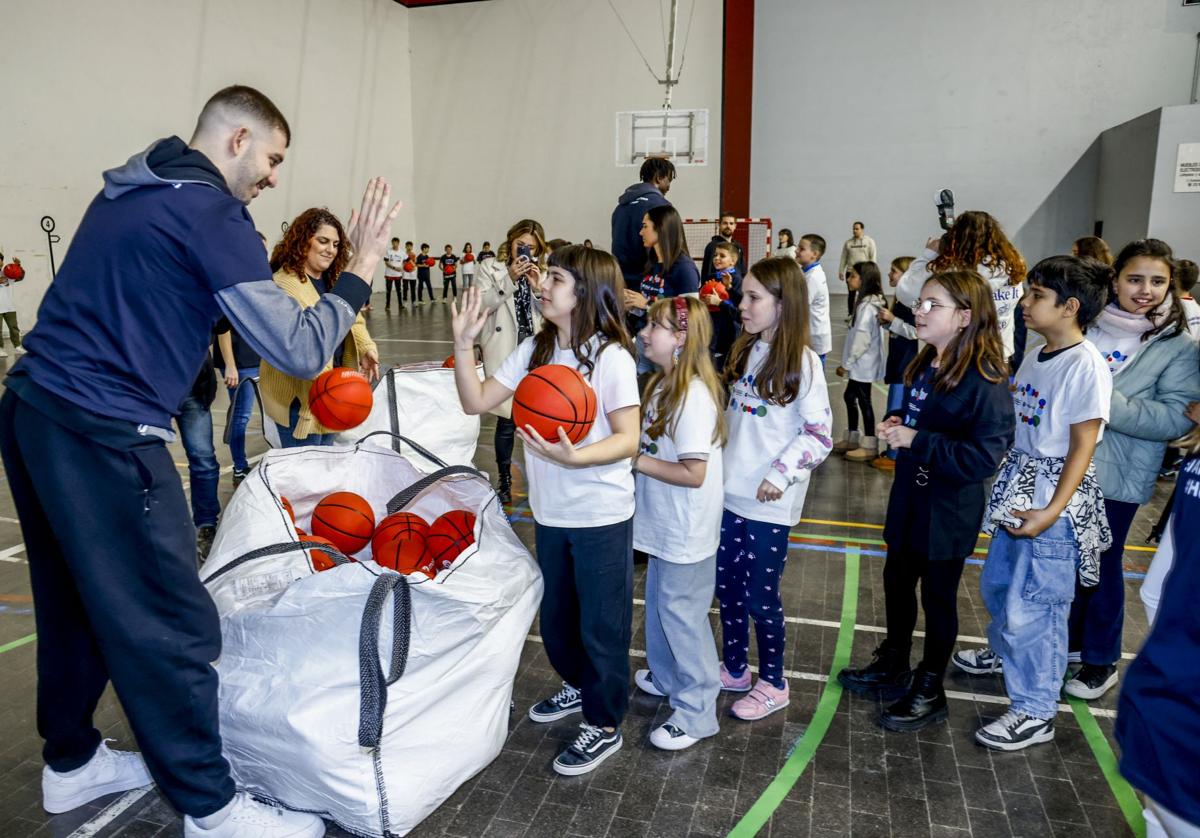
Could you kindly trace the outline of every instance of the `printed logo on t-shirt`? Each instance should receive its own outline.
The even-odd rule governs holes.
[[[918,417],[929,394],[923,385],[924,381],[917,381],[909,390],[908,396],[909,398],[905,415],[905,420],[904,424],[908,427],[916,427]]]
[[[1039,391],[1028,384],[1022,385],[1018,383],[1018,387],[1014,392],[1014,407],[1019,421],[1032,427],[1037,427],[1041,424],[1043,415],[1048,406],[1047,400],[1041,396]]]
[[[641,286],[641,292],[651,304],[664,294],[663,293],[665,285],[665,277],[660,274],[648,274],[643,279]]]
[[[761,418],[767,414],[767,407],[764,400],[760,397],[754,388],[755,376],[751,374],[747,374],[738,379],[732,387],[728,407]],[[758,404],[749,404],[749,399],[757,400]]]
[[[1111,372],[1115,372],[1124,362],[1128,361],[1131,356],[1127,353],[1123,353],[1117,349],[1113,349],[1112,351],[1105,353],[1105,359]]]

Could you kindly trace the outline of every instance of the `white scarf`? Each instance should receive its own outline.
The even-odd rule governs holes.
[[[1115,374],[1126,366],[1147,342],[1142,340],[1144,335],[1155,328],[1170,314],[1172,301],[1169,295],[1149,316],[1124,311],[1116,302],[1109,303],[1102,311],[1097,321],[1087,332],[1087,337],[1105,357],[1111,373]]]

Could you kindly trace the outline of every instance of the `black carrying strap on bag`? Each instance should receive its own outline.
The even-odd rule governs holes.
[[[443,467],[437,471],[425,476],[399,492],[387,503],[387,514],[391,515],[404,509],[424,491],[435,484],[445,479],[457,476],[468,476],[482,480],[486,483],[488,478],[480,471],[468,466],[455,465]]]
[[[401,677],[405,669],[409,650],[411,625],[411,595],[407,580],[404,576],[393,573],[384,573],[377,578],[369,594],[362,618],[359,646],[360,688],[360,714],[358,738],[361,747],[377,749],[381,738],[387,699],[387,688]],[[390,593],[393,601],[392,642],[388,674],[384,674],[379,655],[378,644],[384,605]]]
[[[381,430],[371,432],[360,438],[354,445],[359,446],[373,437],[384,435],[392,438],[392,448],[396,453],[400,453],[400,443],[406,444],[419,454],[440,468],[449,467],[446,462],[425,448],[409,438],[393,431],[385,431]]]
[[[318,549],[329,555],[336,565],[352,563],[354,560],[329,544],[305,540],[295,542],[284,542],[262,547],[246,553],[232,560],[213,574],[202,581],[206,584],[215,580],[235,568],[245,563],[267,557],[285,554],[299,550]]]

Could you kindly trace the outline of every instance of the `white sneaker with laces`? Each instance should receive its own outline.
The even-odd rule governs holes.
[[[316,815],[282,809],[260,802],[243,792],[239,792],[235,796],[221,822],[208,828],[202,827],[199,822],[210,819],[184,816],[184,838],[321,838],[325,833],[325,826],[322,820]]]
[[[90,761],[77,772],[72,772],[69,776],[55,771],[48,766],[44,766],[42,776],[43,809],[51,814],[61,814],[77,808],[100,797],[149,785],[153,783],[140,753],[110,750],[105,739],[100,745]]]
[[[1051,741],[1054,737],[1053,719],[1040,719],[1016,712],[1010,709],[999,718],[977,730],[975,736],[976,741],[985,746],[996,750],[1011,751],[1019,750],[1037,744]]]

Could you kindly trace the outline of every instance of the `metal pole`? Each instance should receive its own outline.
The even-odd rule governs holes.
[[[1200,88],[1200,33],[1197,33],[1197,47],[1195,59],[1190,104],[1196,104],[1198,100],[1198,88]]]
[[[666,79],[665,78],[666,92],[664,107],[668,111],[671,107],[673,86],[678,82],[674,75],[674,65],[678,10],[678,0],[671,0],[670,23],[667,56]]]

